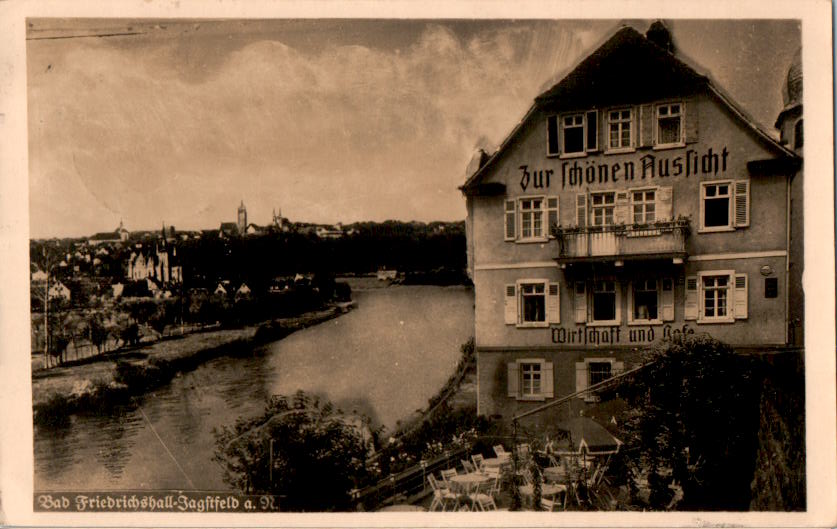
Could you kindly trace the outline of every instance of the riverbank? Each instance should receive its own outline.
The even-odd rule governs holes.
[[[94,413],[117,405],[166,383],[180,372],[188,371],[213,358],[226,355],[250,355],[254,346],[280,339],[296,331],[334,318],[354,308],[354,303],[339,303],[322,310],[305,313],[299,316],[266,321],[256,325],[230,329],[211,330],[162,340],[146,346],[122,349],[97,357],[92,361],[32,373],[32,399],[34,419],[37,424],[49,425],[62,423],[70,413],[85,411]]]

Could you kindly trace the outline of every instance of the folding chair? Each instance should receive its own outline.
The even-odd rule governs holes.
[[[501,476],[500,469],[496,467],[490,467],[486,468],[484,472],[487,477],[492,478],[492,481],[489,482],[488,493],[493,496],[499,494],[501,486]]]
[[[559,506],[559,502],[543,498],[541,500],[541,509],[544,511],[548,511],[552,512],[557,510]]]
[[[493,448],[495,455],[499,458],[504,457],[507,453],[504,448],[502,444],[498,445],[495,445]]]
[[[490,495],[482,493],[478,493],[473,495],[474,506],[473,510],[488,511],[492,510],[496,511],[498,508],[493,497]]]
[[[474,465],[470,462],[466,460],[462,459],[460,461],[462,465],[465,472],[466,473],[472,473],[476,472],[476,469]]]
[[[483,470],[483,466],[484,458],[482,454],[476,454],[471,456],[471,459],[474,464],[476,468],[476,470],[481,471]]]
[[[426,477],[428,477],[428,481],[433,492],[433,497],[429,511],[435,511],[441,506],[443,513],[449,504],[455,509],[457,501],[457,495],[439,484],[434,476],[431,474]]]
[[[449,484],[452,477],[458,475],[457,469],[453,469],[441,470],[440,474],[442,478],[445,483],[446,487],[450,488]]]

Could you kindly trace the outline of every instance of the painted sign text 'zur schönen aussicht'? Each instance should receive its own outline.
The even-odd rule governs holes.
[[[577,187],[585,185],[627,182],[660,178],[703,175],[716,175],[726,173],[729,151],[725,146],[719,152],[710,147],[704,153],[690,148],[682,154],[675,156],[665,156],[649,153],[631,161],[602,163],[594,159],[578,159],[560,162],[560,169],[530,169],[530,165],[521,165],[519,169],[521,173],[520,186],[524,191],[531,186],[535,189],[545,189],[560,182],[561,188]]]

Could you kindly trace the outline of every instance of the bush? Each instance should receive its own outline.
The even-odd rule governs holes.
[[[632,407],[627,420],[621,426],[625,454],[631,461],[618,463],[624,468],[630,468],[634,478],[645,477],[649,488],[648,508],[665,509],[673,498],[672,485],[677,484],[683,489],[683,497],[677,508],[692,510],[742,510],[748,508],[755,453],[759,377],[755,363],[751,358],[738,355],[728,346],[708,336],[689,336],[680,340],[665,342],[645,354],[646,367],[635,374],[630,382],[620,387],[620,392]]]

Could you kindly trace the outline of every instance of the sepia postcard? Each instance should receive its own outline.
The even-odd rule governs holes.
[[[0,524],[19,526],[507,526],[834,526],[837,521],[832,24],[829,2],[723,3],[437,2],[118,2],[109,5],[20,2],[0,3],[0,243],[0,366]]]

